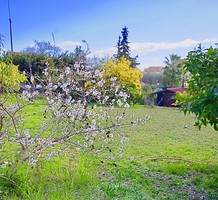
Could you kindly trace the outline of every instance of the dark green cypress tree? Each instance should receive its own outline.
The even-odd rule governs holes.
[[[130,48],[128,40],[128,28],[125,26],[122,30],[121,32],[122,36],[123,37],[119,36],[117,46],[117,54],[114,56],[118,59],[122,58],[123,57],[124,57],[129,60],[131,61],[131,67],[135,67],[140,64],[137,62],[137,58],[138,56],[132,58],[130,55]],[[122,41],[121,39],[122,37]]]
[[[130,58],[130,49],[128,39],[128,28],[125,26],[122,30],[122,39],[120,48],[121,52],[121,57],[123,56],[128,59]]]

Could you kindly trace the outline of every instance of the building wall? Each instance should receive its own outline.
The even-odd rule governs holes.
[[[145,72],[148,73],[159,73],[159,74],[163,73],[163,67],[159,66],[151,66],[149,67],[144,69],[144,74]]]

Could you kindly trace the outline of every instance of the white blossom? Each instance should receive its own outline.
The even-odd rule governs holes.
[[[25,85],[25,87],[27,90],[31,89],[31,86],[29,85]]]
[[[128,138],[127,137],[123,137],[122,139],[121,137],[120,143],[123,144],[123,143],[128,141]]]
[[[66,75],[68,75],[72,72],[71,71],[69,67],[66,67],[65,71]]]
[[[43,87],[39,84],[37,84],[36,87],[36,89],[41,89]]]
[[[26,138],[30,138],[29,130],[27,128],[24,132],[24,133],[26,137]]]
[[[122,159],[123,154],[119,154],[118,157],[118,159]]]
[[[117,77],[112,77],[111,76],[110,81],[115,82],[117,79]]]
[[[77,146],[76,151],[80,151],[81,149],[82,148],[78,147]]]
[[[96,129],[96,121],[97,120],[93,119],[90,126],[91,129],[94,130]]]
[[[48,68],[44,69],[43,74],[46,76],[48,76],[48,69],[46,69]]]
[[[6,168],[6,166],[10,163],[6,161],[4,161],[2,165],[1,163],[1,168]]]
[[[130,106],[126,101],[126,104],[124,106],[125,109],[129,109],[130,107]]]
[[[46,160],[49,161],[50,161],[50,159],[53,153],[49,153],[48,155],[47,153]]]
[[[34,76],[31,76],[30,79],[31,83],[35,82],[34,81]]]
[[[134,160],[134,156],[130,156],[129,160],[132,161]]]
[[[100,87],[104,87],[103,86],[105,82],[106,81],[102,80],[98,82],[98,86]]]
[[[104,99],[105,99],[106,102],[109,98],[109,96],[107,94]]]
[[[37,163],[38,161],[38,159],[31,158],[28,163],[29,165],[33,165]]]
[[[121,100],[119,98],[117,101],[118,106],[121,107],[123,104]]]

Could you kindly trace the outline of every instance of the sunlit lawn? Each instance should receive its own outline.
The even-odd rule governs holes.
[[[147,114],[152,118],[145,124],[132,127],[127,127],[122,130],[128,134],[129,140],[126,144],[124,150],[123,159],[109,161],[84,153],[73,156],[64,155],[59,158],[54,158],[49,162],[40,163],[34,167],[23,166],[17,170],[15,174],[6,174],[7,169],[0,169],[0,198],[7,199],[25,199],[122,199],[209,199],[218,199],[218,133],[210,127],[203,127],[201,131],[193,126],[195,120],[193,115],[185,116],[177,109],[156,107],[152,108],[141,107],[129,109],[128,116],[133,114],[140,118],[141,116]],[[41,106],[37,107],[33,107],[27,112],[27,116],[32,113],[39,112]],[[32,121],[28,125],[40,123]],[[34,129],[34,126],[28,128]],[[36,120],[40,120],[39,116]]]

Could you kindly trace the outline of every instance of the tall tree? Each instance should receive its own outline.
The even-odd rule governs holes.
[[[103,77],[105,78],[106,82],[107,85],[111,85],[111,78],[112,78],[116,77],[116,81],[122,86],[123,86],[124,90],[127,90],[130,95],[130,100],[135,100],[140,96],[141,90],[141,86],[140,81],[142,77],[142,73],[136,68],[131,68],[130,65],[131,64],[130,60],[127,59],[123,57],[120,59],[114,59],[116,60],[111,59],[110,58],[104,66],[102,66],[102,71],[103,69],[104,73]]]
[[[5,90],[6,91],[14,90],[18,90],[19,88],[19,83],[21,82],[25,82],[26,80],[26,79],[25,75],[20,73],[18,69],[18,66],[14,65],[9,57],[5,57],[0,60],[0,93]],[[1,100],[0,102],[1,104]]]
[[[125,26],[122,30],[122,39],[120,43],[120,55],[118,56],[122,57],[122,56],[128,59],[130,58],[130,49],[128,39],[128,28]]]
[[[89,50],[88,45],[84,40],[83,42],[88,46],[85,48],[80,47],[82,46],[76,46],[75,50],[72,52],[67,51],[63,52],[62,52],[56,56],[49,56],[49,55],[52,51],[49,50],[49,45],[47,42],[43,42],[39,45],[34,46],[36,47],[25,49],[25,52],[29,52],[31,53],[21,53],[19,54],[15,53],[11,53],[13,59],[12,60],[13,64],[18,65],[20,71],[24,71],[28,74],[39,76],[41,76],[43,71],[46,67],[46,63],[48,63],[56,68],[63,68],[63,66],[67,66],[70,67],[74,66],[74,64],[79,62],[80,66],[83,66],[88,65],[88,60],[87,55],[89,54]]]
[[[50,56],[57,56],[59,55],[61,51],[60,47],[51,45],[51,43],[50,42],[34,40],[34,46],[25,48],[23,51],[25,53],[31,53],[42,54]]]
[[[25,73],[33,75],[37,75],[38,76],[42,75],[42,73],[44,69],[46,66],[46,62],[50,61],[49,64],[51,64],[50,62],[54,61],[54,58],[56,57],[53,57],[49,60],[47,56],[42,54],[31,53],[15,54],[12,53],[11,56],[12,56],[12,60],[13,64],[18,65],[20,71],[25,71]]]
[[[168,57],[170,58],[166,57],[166,61],[164,61],[166,65],[164,68],[163,77],[163,85],[170,87],[176,87],[180,86],[181,80],[182,65],[183,59],[182,61],[181,57],[176,54],[172,54]]]
[[[128,38],[128,28],[125,26],[122,30],[121,32],[122,36],[123,37],[119,36],[117,46],[117,55],[116,53],[115,58],[120,59],[123,57],[124,57],[130,61],[131,62],[130,67],[135,67],[140,64],[137,61],[138,56],[134,57],[131,57],[130,54],[130,48]]]
[[[200,128],[209,124],[218,132],[218,48],[211,47],[208,49],[202,49],[200,44],[196,50],[189,52],[185,64],[185,70],[191,74],[191,76],[188,82],[188,86],[186,89],[187,93],[183,94],[177,94],[177,100],[182,109],[185,114],[190,113],[194,113],[196,116],[196,121],[195,125]]]

